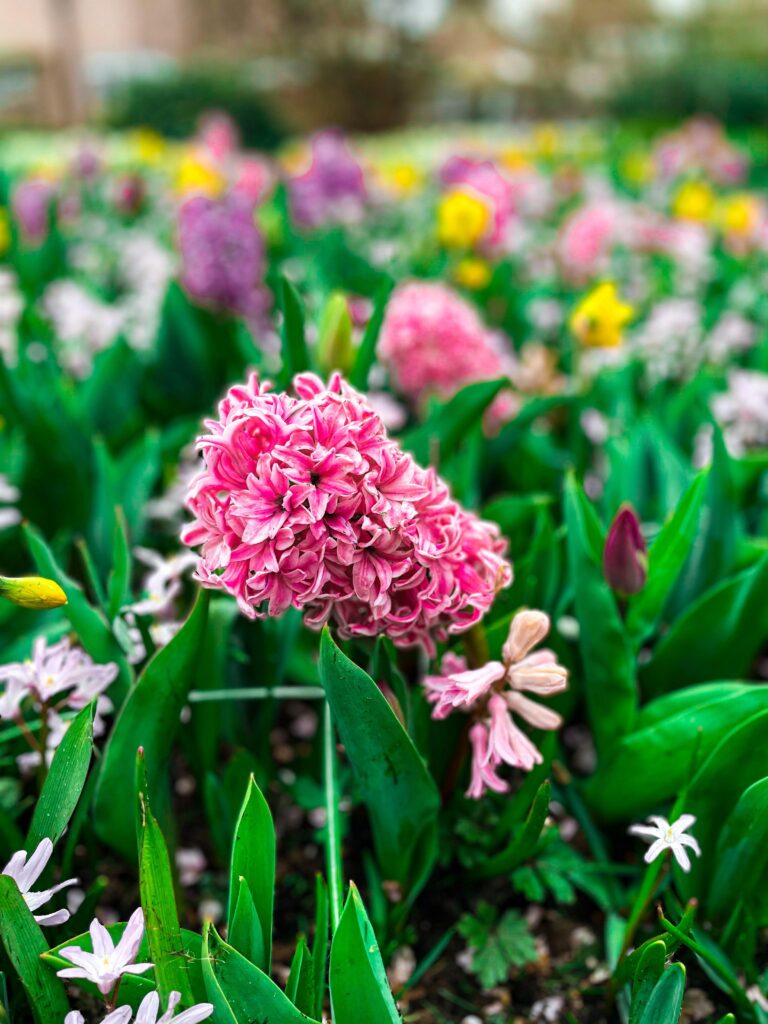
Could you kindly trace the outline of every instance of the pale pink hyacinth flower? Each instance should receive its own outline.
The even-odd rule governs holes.
[[[501,793],[508,790],[508,783],[496,773],[501,763],[528,771],[542,761],[542,755],[527,735],[515,723],[514,714],[536,729],[553,730],[560,726],[562,718],[558,714],[525,696],[525,691],[545,698],[563,691],[567,685],[568,673],[550,649],[532,650],[549,632],[550,624],[548,616],[539,610],[524,610],[514,616],[502,653],[502,661],[491,661],[479,669],[467,670],[464,660],[449,653],[442,661],[443,675],[426,677],[424,682],[428,701],[433,704],[432,718],[443,719],[458,709],[472,713],[476,720],[470,731],[472,754],[472,774],[467,796],[477,799],[489,788]]]
[[[76,966],[57,971],[59,977],[69,979],[83,979],[95,984],[102,994],[109,995],[124,974],[140,975],[151,969],[154,965],[148,962],[135,963],[144,933],[144,912],[139,908],[131,916],[119,941],[116,945],[106,928],[95,918],[89,928],[94,952],[88,952],[77,946],[65,947],[59,951],[60,957]]]
[[[105,691],[118,675],[118,667],[115,663],[97,664],[80,647],[74,646],[67,637],[49,646],[45,637],[38,637],[33,644],[32,659],[0,666],[0,681],[6,681],[6,686],[33,698],[41,704],[54,704],[80,710]]]
[[[254,375],[246,384],[233,387],[219,405],[219,419],[206,421],[210,432],[198,441],[205,465],[190,486],[187,505],[196,518],[181,534],[185,544],[202,547],[196,578],[207,587],[221,589],[236,597],[241,611],[250,618],[280,615],[291,606],[304,611],[306,625],[318,629],[332,617],[342,637],[387,635],[399,646],[421,644],[432,654],[436,641],[472,627],[490,607],[499,589],[510,584],[512,572],[498,527],[461,508],[432,468],[424,470],[388,436],[381,420],[362,395],[335,373],[327,386],[311,373],[294,378],[294,395],[273,392]]]
[[[432,394],[447,399],[468,383],[508,376],[515,364],[509,345],[485,327],[474,307],[457,293],[442,283],[429,281],[410,281],[398,287],[388,303],[377,347],[378,357],[389,371],[395,390],[417,406]]]
[[[53,851],[53,842],[48,838],[44,838],[28,858],[27,851],[19,851],[15,853],[0,874],[13,878],[28,908],[33,914],[53,897],[58,892],[68,887],[78,884],[78,879],[69,879],[48,889],[35,892],[31,888],[46,868]],[[70,914],[66,908],[51,913],[42,915],[35,914],[35,921],[42,926],[54,926],[63,924],[69,920]]]
[[[159,1018],[160,998],[156,991],[145,996],[138,1009],[134,1020],[131,1006],[123,1006],[115,1010],[102,1020],[100,1024],[163,1024],[198,1024],[212,1016],[214,1007],[211,1003],[198,1003],[175,1016],[175,1010],[181,999],[181,994],[175,990],[169,994],[167,1009]],[[83,1016],[77,1011],[72,1011],[65,1019],[64,1024],[85,1024]]]

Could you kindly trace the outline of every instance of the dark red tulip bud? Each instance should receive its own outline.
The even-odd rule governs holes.
[[[603,566],[605,578],[613,590],[622,595],[635,594],[643,588],[646,582],[648,565],[647,547],[641,532],[639,520],[632,506],[625,502],[619,510],[610,527],[606,541],[603,558]]]

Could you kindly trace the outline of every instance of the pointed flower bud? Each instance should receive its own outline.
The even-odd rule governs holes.
[[[22,607],[37,610],[44,610],[59,607],[67,603],[67,598],[65,593],[55,581],[42,577],[30,576],[32,577],[12,578],[0,577],[0,596]]]
[[[603,565],[605,578],[613,590],[622,595],[630,595],[639,592],[646,583],[648,564],[647,547],[641,532],[639,520],[632,506],[625,502],[619,510],[610,527],[604,550]]]
[[[324,372],[339,371],[348,372],[354,361],[354,347],[352,337],[352,321],[346,296],[339,292],[335,292],[328,299],[322,311],[317,344],[317,353],[318,363]]]

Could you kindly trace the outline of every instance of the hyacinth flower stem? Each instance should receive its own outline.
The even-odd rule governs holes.
[[[326,702],[324,710],[323,729],[323,751],[324,785],[326,820],[325,835],[326,868],[328,878],[331,926],[334,933],[340,920],[343,898],[343,878],[337,761],[336,740],[330,705]]]

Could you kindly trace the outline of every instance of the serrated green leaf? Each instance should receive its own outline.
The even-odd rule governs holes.
[[[39,798],[36,804],[26,844],[27,851],[33,851],[44,837],[48,837],[55,845],[64,833],[80,798],[87,776],[93,748],[93,727],[94,705],[91,704],[78,713],[67,729],[55,753]]]
[[[63,987],[59,979],[52,975],[42,962],[41,955],[46,952],[48,945],[41,930],[21,895],[14,879],[5,875],[0,875],[0,939],[4,946],[8,959],[16,972],[27,995],[34,1019],[39,1024],[53,1024],[63,1020],[69,1008]]]
[[[423,884],[434,863],[436,852],[436,829],[439,795],[437,788],[417,750],[380,690],[368,675],[341,652],[326,627],[323,632],[320,647],[320,677],[359,789],[371,817],[376,852],[385,877],[399,881],[415,892]]]
[[[233,920],[236,904],[240,891],[240,879],[245,879],[261,928],[263,942],[261,950],[251,947],[242,948],[230,939],[237,950],[268,974],[271,962],[276,845],[274,826],[271,812],[253,776],[251,776],[236,825],[232,848],[230,874],[229,920]],[[241,931],[237,928],[236,937],[244,940],[253,932],[251,928]]]
[[[167,762],[179,724],[179,718],[194,677],[194,668],[206,628],[208,593],[202,591],[185,623],[171,641],[151,659],[125,702],[109,739],[103,758],[95,796],[95,828],[103,841],[126,856],[132,856],[135,846],[135,832],[132,802],[126,798],[126,782],[132,778],[137,748],[144,747],[153,808],[158,806],[161,780],[167,780]]]
[[[394,1024],[400,1024],[401,1019],[390,991],[384,967],[374,933],[358,891],[352,882],[342,916],[332,940],[330,964],[330,988],[333,1024]]]

